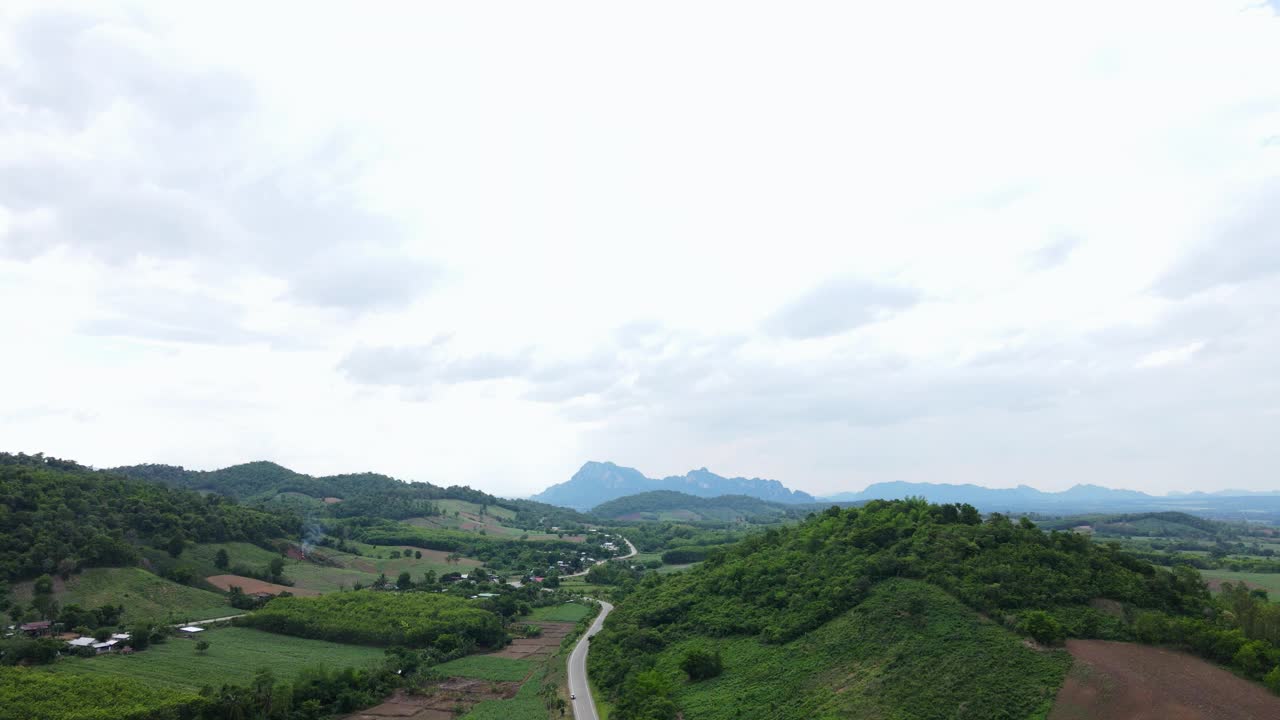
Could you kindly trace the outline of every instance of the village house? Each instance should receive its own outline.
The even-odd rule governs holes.
[[[195,636],[200,633],[204,632],[204,628],[196,626],[184,626],[178,628],[179,634],[183,637],[190,638]]]
[[[38,637],[51,634],[52,622],[47,620],[22,624],[19,628],[20,631],[32,637]]]

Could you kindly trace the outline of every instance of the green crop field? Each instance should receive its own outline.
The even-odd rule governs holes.
[[[434,668],[446,676],[466,677],[494,681],[523,681],[535,667],[531,661],[497,657],[490,655],[471,655],[438,665]]]
[[[540,670],[527,681],[513,698],[505,700],[490,700],[482,702],[473,707],[463,720],[546,720],[548,712],[537,692],[541,684],[544,672]]]
[[[556,605],[534,608],[531,614],[524,619],[531,621],[564,622],[575,622],[592,613],[592,608],[579,603],[564,603]]]
[[[281,557],[278,553],[248,543],[234,542],[189,545],[177,559],[171,558],[165,551],[148,547],[139,548],[142,555],[152,564],[152,568],[158,572],[160,568],[167,568],[187,570],[195,577],[201,579],[209,576],[230,573],[231,569],[219,569],[215,563],[217,552],[222,549],[228,553],[229,568],[240,566],[262,571],[274,558]]]
[[[216,686],[226,683],[247,684],[259,668],[270,668],[279,680],[289,680],[305,667],[321,665],[335,668],[364,666],[385,656],[380,649],[284,636],[246,628],[209,629],[201,638],[211,643],[205,655],[195,653],[195,640],[175,638],[132,655],[112,655],[90,658],[68,658],[48,667],[50,672],[88,677],[127,677],[178,689],[196,689],[205,684]]]
[[[1263,573],[1235,572],[1227,570],[1200,570],[1200,574],[1205,581],[1225,581],[1235,583],[1244,581],[1251,587],[1266,589],[1273,601],[1280,601],[1280,573]]]
[[[56,581],[54,598],[62,605],[75,604],[88,608],[110,605],[122,605],[126,608],[122,619],[126,624],[144,621],[168,622],[172,623],[221,617],[237,613],[220,594],[175,583],[137,567],[123,568],[92,568],[72,576],[64,583]],[[14,596],[24,602],[30,602],[32,582],[15,585]]]

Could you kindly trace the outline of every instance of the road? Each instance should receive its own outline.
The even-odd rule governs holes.
[[[638,552],[635,546],[627,538],[622,538],[626,543],[630,549],[630,552],[626,555],[608,559],[597,561],[596,565],[615,560],[626,559],[635,556]],[[561,576],[562,578],[578,577],[583,576],[587,573],[587,569],[580,572]]]
[[[571,702],[574,720],[600,720],[587,682],[586,661],[591,638],[600,630],[607,615],[614,609],[609,602],[599,601],[602,608],[599,614],[572,651],[568,666],[568,683],[570,692],[577,697]]]
[[[209,624],[228,621],[237,617],[241,617],[245,614],[243,612],[242,614],[217,618],[180,623],[174,624],[173,627],[179,627],[197,625]]]

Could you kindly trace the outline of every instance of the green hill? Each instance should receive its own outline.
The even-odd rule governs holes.
[[[828,510],[803,523],[753,534],[735,545],[713,551],[701,566],[675,575],[647,576],[608,619],[589,656],[592,677],[617,704],[612,720],[666,719],[681,712],[686,720],[745,717],[1040,718],[1067,665],[1061,656],[1029,650],[1014,632],[1054,645],[1066,635],[1131,639],[1135,631],[1123,621],[1093,608],[1099,598],[1111,599],[1134,613],[1186,623],[1186,644],[1201,653],[1237,652],[1246,640],[1237,628],[1211,627],[1203,618],[1212,601],[1193,569],[1167,571],[1074,533],[1045,533],[1028,521],[1015,523],[997,514],[984,521],[972,507],[910,501],[872,501],[863,508]],[[720,650],[724,671],[716,678],[692,682],[709,664],[690,649]]]
[[[658,490],[626,496],[603,503],[592,510],[592,514],[602,519],[632,521],[663,521],[766,522],[775,522],[784,517],[797,516],[796,508],[743,495],[726,495],[710,498],[703,498],[676,491]]]
[[[70,462],[42,456],[0,453],[0,580],[19,580],[47,573],[68,575],[85,567],[128,566],[139,562],[138,544],[167,549],[170,543],[242,541],[261,544],[275,538],[299,536],[302,523],[290,513],[272,513],[240,506],[218,497],[208,498],[194,492],[169,488],[155,483],[129,479],[114,473],[94,470]]]
[[[688,719],[735,720],[740,717],[765,717],[787,720],[835,718],[1031,718],[1045,715],[1071,661],[1065,650],[1034,650],[1013,633],[974,612],[936,587],[920,581],[893,579],[877,584],[861,604],[789,643],[770,645],[745,636],[711,641],[699,638],[671,644],[656,658],[656,668],[666,677],[680,677],[680,659],[694,646],[714,647],[721,655],[724,669],[720,676],[698,683],[675,682],[674,699]]]
[[[134,478],[151,480],[177,487],[216,493],[254,504],[274,504],[301,508],[304,513],[320,513],[337,518],[366,517],[397,519],[437,515],[445,511],[439,501],[454,500],[505,509],[509,521],[522,528],[577,526],[589,519],[576,511],[532,501],[500,498],[465,486],[442,487],[423,482],[405,482],[389,476],[370,472],[316,477],[297,472],[271,462],[257,461],[211,471],[195,471],[172,465],[146,464],[114,468],[115,472]]]

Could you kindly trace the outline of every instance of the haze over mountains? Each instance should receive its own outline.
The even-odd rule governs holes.
[[[691,471],[682,476],[671,476],[659,479],[648,478],[636,469],[617,465],[611,462],[593,462],[583,465],[570,480],[552,486],[530,498],[537,501],[585,511],[605,502],[630,495],[657,490],[673,490],[704,498],[725,495],[743,495],[769,501],[785,503],[817,503],[817,498],[804,492],[791,490],[778,481],[758,478],[726,478],[703,468]]]
[[[568,481],[554,485],[529,499],[585,512],[620,498],[658,491],[672,491],[699,498],[739,496],[781,504],[859,503],[871,500],[922,497],[933,503],[968,503],[985,512],[1023,512],[1056,514],[1095,512],[1132,512],[1162,510],[1177,510],[1220,517],[1280,515],[1280,494],[1272,492],[1224,491],[1154,495],[1134,490],[1109,488],[1091,484],[1079,484],[1061,492],[1047,492],[1023,484],[1013,488],[993,488],[972,484],[889,482],[871,484],[865,490],[820,497],[789,488],[778,481],[756,478],[726,478],[701,467],[684,475],[652,479],[637,470],[610,462],[588,462]],[[683,510],[698,512],[692,505]],[[663,505],[672,506],[669,496]]]

